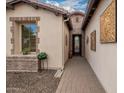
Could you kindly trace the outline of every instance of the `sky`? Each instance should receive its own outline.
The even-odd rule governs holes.
[[[35,32],[37,28],[37,25],[32,23],[33,24],[29,24],[25,25],[27,29],[28,28],[31,29],[32,32]]]
[[[89,0],[40,0],[38,1],[42,2],[54,5],[60,7],[61,7],[69,11],[70,12],[77,11],[75,10],[81,11],[85,13],[87,5],[87,4]]]

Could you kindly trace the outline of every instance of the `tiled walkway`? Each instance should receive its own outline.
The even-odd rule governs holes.
[[[101,85],[97,79],[93,71],[90,66],[86,61],[84,58],[80,57],[74,57],[68,61],[65,67],[65,70],[62,77],[57,90],[56,93],[105,93],[105,92]]]

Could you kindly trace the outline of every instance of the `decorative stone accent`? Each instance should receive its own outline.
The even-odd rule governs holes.
[[[22,21],[20,22],[27,21],[36,21],[34,22],[39,21],[40,21],[40,17],[10,17],[10,21]]]
[[[36,52],[37,54],[40,53],[40,49],[38,49],[38,45],[40,42],[40,38],[38,36],[39,31],[40,33],[40,28],[41,27],[37,26],[37,31],[36,38],[37,36],[36,41]]]
[[[37,60],[36,56],[32,56],[28,57],[24,56],[11,56],[13,57],[8,57],[6,58],[7,66],[7,72],[12,72],[10,71],[14,72],[12,71],[26,72],[37,72]]]
[[[11,49],[11,54],[14,54],[14,49]]]
[[[19,22],[20,23],[31,23],[32,22],[38,24],[38,21],[40,21],[40,17],[10,17],[10,19],[9,19],[12,23],[12,27],[11,25],[10,30],[12,34],[12,38],[10,39],[11,41],[12,46],[11,53],[12,54],[14,54],[14,50],[15,52],[14,48],[15,44],[14,39],[16,38],[14,38],[15,24]],[[36,42],[36,54],[38,50],[39,52],[38,46],[39,42],[38,33],[40,31],[40,27],[38,25],[37,29]]]
[[[40,39],[38,37],[36,40],[36,43],[39,43]]]
[[[12,26],[11,25],[10,30],[12,34],[11,43],[12,45],[11,54],[14,54],[14,29],[15,23],[16,22],[12,21]],[[12,20],[12,18],[10,19]]]
[[[11,38],[11,44],[14,44],[14,38]]]
[[[13,34],[14,31],[14,29],[13,25],[10,29],[10,30]]]

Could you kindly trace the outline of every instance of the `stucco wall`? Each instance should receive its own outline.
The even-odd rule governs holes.
[[[84,17],[81,15],[73,15],[70,17],[73,28],[72,34],[81,34],[82,32],[82,28],[81,30],[83,19]],[[78,22],[76,22],[76,18],[78,17]]]
[[[64,63],[67,62],[67,61],[69,57],[69,30],[65,22],[64,24]],[[66,40],[67,38],[67,42]]]
[[[39,31],[38,36],[40,39],[38,47],[41,50],[39,51],[43,51],[47,53],[48,55],[49,68],[62,68],[62,38],[63,38],[62,35],[62,16],[57,16],[53,13],[46,10],[41,9],[37,9],[37,10],[31,6],[30,6],[26,4],[18,4],[17,6],[16,4],[15,10],[7,10],[7,18],[6,22],[7,24],[6,28],[7,30],[6,37],[7,35],[6,40],[6,54],[7,56],[11,56],[11,51],[12,45],[10,41],[10,40],[12,36],[11,32],[10,31],[11,22],[9,21],[9,17],[40,17],[40,22],[39,20],[38,25],[40,28],[40,33]]]
[[[85,33],[86,32],[82,31],[82,55],[84,58],[85,54]]]
[[[82,51],[81,56],[82,56],[86,55],[84,54],[85,50],[85,45],[84,44],[85,40],[85,36],[84,33],[81,28],[82,27],[82,23],[84,18],[82,15],[73,15],[70,17],[73,28],[72,32],[71,30],[70,33],[70,50],[72,55],[73,48],[72,50],[72,45],[73,35],[79,34],[77,35],[82,35],[82,46],[81,53]],[[76,20],[77,16],[79,19],[79,20],[77,23]]]
[[[117,74],[116,71],[117,55],[117,44],[115,43],[101,44],[100,41],[100,16],[107,7],[111,2],[111,0],[102,0],[99,5],[96,11],[87,27],[85,33],[85,42],[88,35],[89,37],[89,41],[88,46],[86,43],[85,46],[85,54],[86,58],[90,64],[97,76],[99,80],[103,86],[107,93],[116,93],[117,90],[116,85],[116,78],[117,80],[116,75]],[[96,52],[92,51],[91,52],[90,45],[90,33],[95,30],[96,30]]]

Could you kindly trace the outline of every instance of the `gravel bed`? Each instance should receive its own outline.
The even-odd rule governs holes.
[[[45,70],[40,73],[36,72],[7,72],[7,81],[6,79],[7,87],[7,93],[55,93],[59,83],[60,79],[58,78],[54,78],[54,74],[57,72],[54,70]]]

